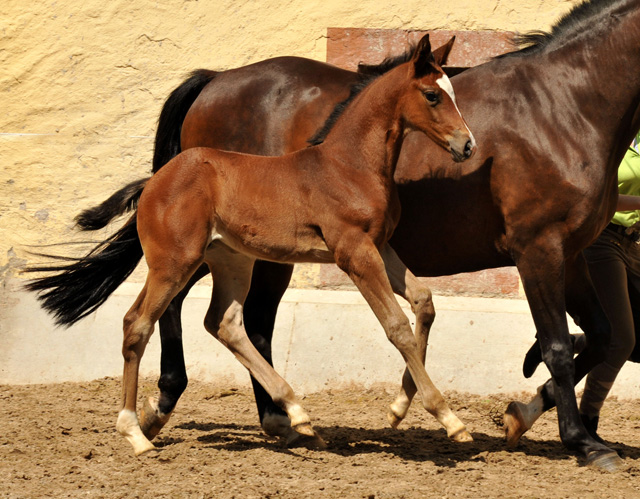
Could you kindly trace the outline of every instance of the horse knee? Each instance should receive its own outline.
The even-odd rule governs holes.
[[[435,319],[436,314],[431,291],[425,287],[417,292],[411,301],[411,307],[418,321],[430,326]]]
[[[572,348],[570,343],[567,344],[554,342],[543,350],[542,357],[550,372],[554,378],[562,378],[574,375],[574,366]]]

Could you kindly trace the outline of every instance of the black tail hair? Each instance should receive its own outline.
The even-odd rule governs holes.
[[[216,76],[217,72],[204,69],[200,69],[192,72],[188,78],[170,94],[163,107],[159,118],[155,141],[152,172],[156,172],[169,161],[181,152],[180,139],[183,122],[189,109],[205,86]]]
[[[138,201],[143,189],[150,177],[133,182],[120,189],[99,205],[85,210],[75,217],[76,224],[81,230],[88,231],[98,230],[104,228],[115,218],[125,213],[136,209]]]
[[[144,254],[137,233],[136,215],[134,214],[124,226],[110,237],[96,246],[84,257],[78,258],[47,255],[40,255],[71,263],[62,263],[54,265],[27,267],[23,272],[46,272],[55,274],[31,280],[25,287],[27,290],[36,292],[43,308],[53,315],[57,325],[70,326],[91,313],[101,306],[116,289],[133,271]]]

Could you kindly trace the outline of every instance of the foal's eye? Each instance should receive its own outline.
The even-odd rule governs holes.
[[[436,92],[432,91],[425,91],[424,94],[426,99],[429,103],[434,104],[438,102],[438,96]]]

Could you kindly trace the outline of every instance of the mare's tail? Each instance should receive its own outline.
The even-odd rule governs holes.
[[[203,69],[195,71],[179,86],[170,94],[163,107],[159,119],[156,133],[153,163],[153,173],[157,171],[182,151],[180,141],[182,125],[188,111],[204,87],[216,76],[216,72]],[[149,178],[145,178],[132,182],[119,190],[98,206],[85,210],[76,217],[76,223],[80,229],[89,231],[101,229],[118,216],[135,209],[141,193]]]
[[[81,258],[63,257],[53,257],[63,262],[57,264],[29,267],[24,272],[45,272],[53,274],[31,280],[25,287],[30,291],[36,292],[43,308],[55,316],[56,325],[70,326],[99,308],[115,290],[133,271],[143,256],[143,252],[137,233],[136,215],[134,214],[123,227],[110,237],[92,249],[88,254]]]
[[[157,171],[169,161],[181,152],[181,135],[182,125],[188,111],[206,85],[216,76],[217,72],[203,69],[199,69],[192,72],[188,78],[170,94],[162,109],[159,119],[156,133],[153,162],[153,173]]]

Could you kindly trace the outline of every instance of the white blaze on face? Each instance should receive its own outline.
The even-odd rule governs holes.
[[[453,87],[450,80],[446,74],[444,74],[435,82],[439,87],[449,95],[457,111],[462,119],[462,116],[458,108]],[[476,145],[475,139],[465,122],[465,127],[470,137],[473,147],[477,146]]]

